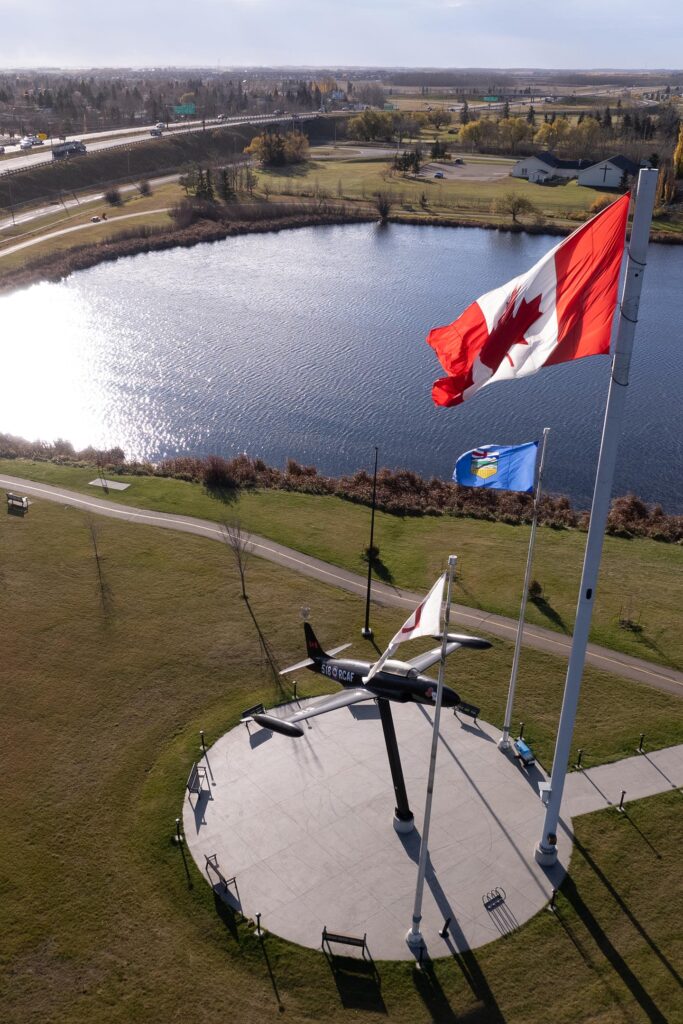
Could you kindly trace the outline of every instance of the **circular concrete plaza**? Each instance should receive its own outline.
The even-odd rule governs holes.
[[[371,702],[313,717],[301,738],[291,738],[254,726],[238,725],[211,747],[202,763],[210,789],[186,795],[183,818],[187,845],[208,883],[221,888],[219,875],[237,880],[225,896],[249,918],[260,912],[263,928],[300,945],[319,949],[323,925],[332,932],[361,937],[366,933],[369,950],[374,959],[409,959],[413,956],[404,938],[411,924],[432,732],[433,710],[413,704],[391,704],[410,804],[415,817],[415,831],[403,836],[393,830],[394,794],[377,705]],[[422,932],[430,957],[450,955],[451,949],[438,933],[450,916],[450,943],[459,950],[479,947],[515,929],[542,909],[565,873],[571,850],[569,837],[563,832],[558,864],[547,870],[534,863],[533,849],[541,834],[544,814],[537,787],[546,778],[535,766],[527,771],[496,746],[500,732],[484,722],[477,725],[444,709],[442,714],[423,906]],[[352,947],[334,947],[337,953],[352,954]],[[295,706],[275,711],[283,716]]]

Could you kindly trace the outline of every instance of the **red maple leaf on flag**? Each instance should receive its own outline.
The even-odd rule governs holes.
[[[482,364],[495,371],[506,356],[512,366],[514,364],[508,350],[515,344],[528,345],[523,335],[540,317],[541,294],[537,295],[529,303],[523,298],[515,312],[514,306],[519,289],[514,289],[509,298],[506,307],[481,350],[479,358]]]

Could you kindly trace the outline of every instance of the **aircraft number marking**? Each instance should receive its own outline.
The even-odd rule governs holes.
[[[355,674],[353,671],[345,669],[329,663],[324,663],[321,668],[321,673],[340,682],[354,682]]]

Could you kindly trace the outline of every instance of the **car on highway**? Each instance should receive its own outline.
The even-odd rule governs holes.
[[[154,137],[161,137],[163,133],[162,129],[157,127],[150,129],[150,135]]]
[[[0,145],[0,154],[4,154],[5,152],[5,147],[2,145]]]
[[[155,128],[158,129],[162,130],[167,128],[167,124],[163,122],[160,122],[156,123]]]
[[[438,171],[434,174],[434,178],[441,179],[445,178],[444,177],[444,173],[440,171]]]

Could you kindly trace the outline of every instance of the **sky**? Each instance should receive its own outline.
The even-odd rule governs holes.
[[[0,0],[0,67],[195,66],[341,66],[408,67],[679,68],[683,67],[683,0],[569,0],[546,3],[524,3],[519,0],[287,0],[125,0],[100,5],[89,0]]]

